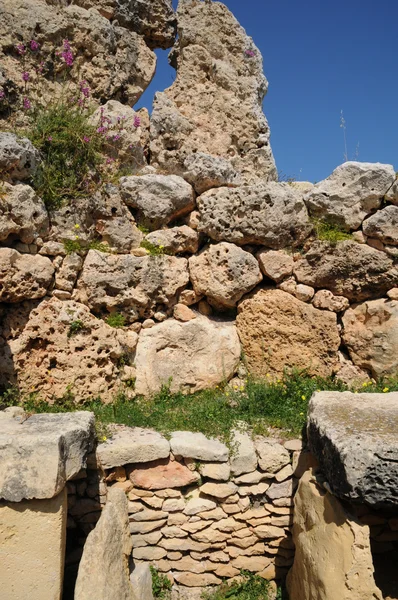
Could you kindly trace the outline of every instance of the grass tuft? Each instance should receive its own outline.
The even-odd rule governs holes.
[[[316,236],[320,241],[325,241],[335,245],[339,242],[352,239],[352,235],[349,233],[339,228],[338,226],[327,223],[318,219],[312,219]]]
[[[202,600],[269,600],[270,585],[269,582],[259,576],[242,570],[241,575],[241,581],[230,583],[232,584],[223,583],[214,590],[206,591],[202,594]]]

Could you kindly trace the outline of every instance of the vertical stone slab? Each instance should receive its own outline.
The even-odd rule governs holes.
[[[0,501],[0,580],[1,584],[0,597],[8,600],[60,600],[62,596],[63,575],[66,533],[67,507],[67,495],[65,489],[54,498],[39,500],[26,500],[16,503]]]

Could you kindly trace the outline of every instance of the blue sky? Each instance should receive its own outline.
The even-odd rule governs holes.
[[[340,110],[344,111],[349,159],[353,159],[359,142],[359,161],[391,163],[398,171],[398,0],[260,0],[225,0],[226,4],[256,43],[263,55],[265,74],[269,81],[269,90],[264,102],[264,111],[271,126],[271,142],[279,171],[287,176],[313,181],[318,181],[329,175],[344,159],[343,131],[340,127]],[[167,52],[159,51],[157,76],[137,105],[150,108],[154,92],[168,87],[173,82],[173,70],[167,65]]]

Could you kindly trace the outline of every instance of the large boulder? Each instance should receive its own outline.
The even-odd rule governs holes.
[[[199,254],[189,259],[189,271],[194,290],[197,295],[204,295],[222,305],[228,307],[234,307],[243,295],[250,291],[261,281],[262,277],[258,263],[255,257],[234,244],[223,242],[211,245]]]
[[[395,179],[395,172],[393,166],[376,163],[365,163],[348,161],[336,168],[334,172],[326,179],[318,183],[305,197],[305,201],[312,216],[323,219],[330,223],[335,224],[347,230],[354,230],[359,228],[363,220],[376,209],[380,207],[383,198],[392,185]]]
[[[340,344],[336,315],[328,311],[318,310],[283,291],[270,289],[256,291],[248,298],[242,301],[238,307],[237,326],[250,373],[263,378],[267,374],[280,377],[286,369],[307,369],[312,375],[328,376],[337,370],[338,362],[337,352]]]
[[[39,198],[31,187],[22,184],[14,185],[3,183],[0,198],[0,241],[6,244],[10,244],[17,240],[27,244],[31,244],[35,242],[38,237],[44,237],[48,234],[49,222],[48,215],[43,201]]]
[[[9,132],[0,132],[0,172],[3,178],[8,177],[12,180],[22,180],[30,178],[35,174],[40,161],[40,155],[38,151],[28,139],[23,137],[18,137],[14,134]]]
[[[78,296],[81,302],[88,305],[94,312],[99,313],[107,311],[123,313],[129,321],[134,321],[141,317],[149,317],[153,315],[158,305],[169,305],[175,303],[179,293],[187,284],[189,279],[186,259],[169,256],[142,256],[106,254],[95,250],[89,250],[78,283]]]
[[[16,250],[9,248],[0,248],[0,302],[15,303],[21,302],[28,299],[35,299],[44,297],[52,282],[54,273],[54,268],[49,258],[39,255],[21,254]]]
[[[398,245],[398,206],[390,205],[376,213],[364,221],[362,228],[366,236],[379,240],[383,243],[390,245]]]
[[[120,181],[122,197],[126,204],[133,209],[139,223],[153,230],[157,229],[177,218],[183,216],[193,210],[195,206],[195,202],[193,188],[183,178],[173,175],[148,174],[148,175],[123,177]]]
[[[198,229],[217,241],[229,241],[240,245],[249,244],[260,244],[276,250],[284,247],[300,245],[310,233],[312,228],[301,193],[285,183],[268,182],[234,189],[224,188],[207,191],[198,198],[200,217]]]
[[[67,481],[73,478],[81,469],[86,467],[87,454],[93,450],[95,436],[93,412],[81,412],[50,414],[42,414],[15,416],[6,413],[0,413],[0,500],[19,502],[24,499],[51,499],[62,491]]]
[[[353,241],[348,240],[334,245],[324,242],[316,242],[311,247],[295,264],[294,273],[299,282],[317,288],[324,288],[330,290],[333,294],[344,296],[350,300],[356,302],[381,296],[390,289],[398,285],[398,270],[394,265],[392,260],[383,252],[370,247],[365,244],[359,244]]]
[[[311,471],[307,471],[301,479],[295,498],[293,537],[296,550],[294,564],[288,575],[287,584],[290,600],[367,600],[382,600],[383,596],[374,581],[372,556],[370,542],[369,527],[358,522],[345,509],[338,499],[318,486]]]
[[[74,596],[75,600],[92,600],[94,589],[96,600],[111,600],[115,598],[119,600],[135,600],[133,593],[133,588],[130,582],[129,562],[132,545],[129,529],[128,510],[128,501],[124,490],[113,488],[109,491],[107,501],[100,518],[94,530],[88,535],[79,567]]]
[[[394,376],[398,373],[398,302],[393,300],[380,299],[365,302],[346,311],[343,317],[343,340],[348,349],[351,358],[355,365],[370,372],[373,377]]]
[[[238,364],[240,356],[240,345],[235,326],[232,322],[215,320],[199,315],[194,319],[185,323],[172,319],[168,320],[149,329],[142,330],[139,339],[135,362],[137,370],[136,391],[140,394],[148,395],[158,392],[162,386],[169,384],[171,392],[184,391],[194,392],[206,388],[210,388],[232,377]]]
[[[269,140],[270,133],[267,121],[262,111],[262,102],[267,90],[268,84],[263,74],[261,54],[226,6],[221,3],[184,2],[179,3],[177,14],[178,30],[178,39],[171,56],[172,64],[177,66],[177,79],[165,92],[156,94],[151,121],[151,159],[154,166],[173,173],[183,173],[185,159],[196,151],[229,159],[235,169],[248,181],[259,179],[276,179],[277,175]]]
[[[105,401],[111,401],[116,395],[132,363],[138,335],[128,330],[112,328],[103,321],[95,318],[86,306],[73,301],[61,301],[53,298],[41,302],[38,307],[30,312],[26,323],[14,337],[13,315],[8,313],[3,323],[1,334],[6,343],[0,355],[8,370],[9,380],[18,385],[22,393],[28,394],[34,391],[42,398],[49,400],[61,397],[67,393],[72,393],[77,401],[100,397]]]
[[[360,394],[348,392],[316,392],[310,400],[308,417],[308,437],[309,447],[319,462],[320,467],[332,492],[337,496],[352,502],[366,503],[376,508],[398,506],[398,444],[396,435],[398,424],[398,393]]]

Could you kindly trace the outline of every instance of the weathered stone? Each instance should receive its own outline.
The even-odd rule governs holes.
[[[181,571],[185,571],[198,574],[204,573],[207,569],[204,561],[203,560],[199,561],[195,560],[188,556],[183,556],[180,560],[176,561],[170,561],[170,569]]]
[[[217,568],[214,572],[216,576],[223,578],[230,578],[239,575],[240,571],[240,570],[235,567],[231,565],[221,565],[217,567]]]
[[[229,452],[227,446],[216,439],[206,437],[200,433],[194,433],[187,431],[176,431],[171,434],[170,441],[170,446],[174,455],[202,460],[214,461],[219,462],[224,462],[228,460]]]
[[[150,174],[148,175],[123,177],[120,181],[122,197],[127,205],[135,210],[137,221],[153,230],[155,230],[177,218],[181,217],[193,210],[195,206],[194,193],[191,185],[180,177],[173,175]]]
[[[121,379],[127,367],[120,364],[121,358],[131,357],[132,361],[138,335],[131,331],[112,328],[103,321],[94,317],[86,306],[72,301],[63,301],[53,298],[42,302],[30,312],[18,337],[13,332],[13,319],[18,317],[18,307],[15,308],[16,313],[8,312],[3,324],[3,335],[7,341],[5,358],[10,357],[9,374],[10,380],[16,382],[23,393],[39,392],[41,398],[49,400],[62,397],[66,392],[73,393],[76,400],[86,400],[90,397],[100,397],[106,401],[112,400],[120,389]]]
[[[259,525],[261,526],[253,527],[253,531],[258,538],[263,539],[278,539],[285,535],[284,529],[273,525]]]
[[[324,242],[315,242],[308,252],[295,263],[294,273],[298,281],[317,288],[325,288],[337,295],[344,296],[352,301],[360,301],[382,295],[388,290],[398,284],[398,271],[393,265],[393,261],[383,252],[371,248],[367,245],[361,244],[348,240],[334,246]]]
[[[181,527],[182,530],[191,534],[200,531],[209,525],[208,521],[202,520],[204,521],[200,520],[199,521],[184,523]]]
[[[115,426],[112,430],[112,436],[104,443],[100,443],[97,448],[97,455],[101,465],[104,468],[110,468],[131,463],[144,463],[168,457],[170,452],[170,446],[168,441],[160,434],[154,431],[137,427]]]
[[[268,557],[256,556],[239,556],[232,561],[231,564],[234,567],[241,570],[242,569],[247,570],[253,572],[259,572],[268,567],[272,560]]]
[[[296,482],[292,479],[278,483],[273,483],[267,491],[267,497],[272,501],[282,498],[291,497],[296,487]]]
[[[144,539],[144,535],[147,538],[153,532],[163,527],[167,522],[167,518],[159,521],[141,522],[129,522],[129,530],[132,535],[132,539],[134,538],[134,534],[139,534],[140,537]],[[141,543],[136,547],[142,547]],[[145,541],[145,545],[150,542]]]
[[[33,145],[30,140],[24,137],[18,137],[14,134],[9,132],[0,132],[0,170],[3,178],[8,178],[12,180],[24,180],[30,178],[35,175],[38,166],[40,162],[40,156],[39,152]]]
[[[132,3],[125,0],[105,0],[115,4],[115,11],[114,15],[121,25],[138,33],[143,37],[150,48],[168,48],[174,43],[176,24],[171,0],[152,0],[149,2],[136,2]],[[82,0],[85,2],[89,1],[93,6],[97,6],[95,0]]]
[[[215,576],[214,574],[210,573],[197,574],[189,572],[175,572],[173,575],[175,580],[179,583],[185,586],[192,587],[203,587],[213,585],[218,585],[222,583],[222,580]]]
[[[171,319],[159,324],[152,328],[141,332],[138,344],[135,362],[137,370],[136,390],[138,394],[148,395],[158,392],[162,385],[169,383],[171,392],[184,391],[194,392],[201,389],[213,387],[226,380],[230,379],[234,373],[240,358],[240,343],[234,323],[220,320],[211,320],[204,316],[198,316],[194,320],[184,323]]]
[[[231,482],[225,483],[218,483],[208,482],[203,485],[200,488],[201,493],[220,499],[224,499],[234,494],[238,491],[238,486],[237,486]]]
[[[196,313],[187,306],[183,304],[178,303],[174,306],[173,313],[173,317],[177,320],[183,322],[187,322],[192,320],[196,318]]]
[[[240,477],[235,477],[233,481],[238,484],[242,484],[246,485],[257,484],[264,480],[268,480],[273,478],[273,474],[269,473],[264,473],[260,471],[256,470],[255,471],[238,476]]]
[[[212,479],[218,481],[228,481],[230,476],[231,470],[229,463],[205,463],[200,465],[199,470],[200,474],[204,477]]]
[[[130,582],[132,587],[134,600],[154,600],[152,589],[152,575],[148,564],[137,564],[134,569],[134,570],[130,575]]]
[[[264,508],[264,506],[260,506],[262,507],[252,508],[239,515],[236,515],[235,519],[246,521],[253,519],[258,519],[269,516],[270,513],[269,510]]]
[[[203,498],[193,498],[189,500],[183,512],[187,515],[192,516],[205,511],[211,510],[216,508],[216,503],[211,500]]]
[[[267,90],[267,82],[263,74],[261,56],[254,44],[225,5],[220,3],[207,6],[197,3],[184,2],[179,5],[177,14],[178,30],[178,39],[172,54],[173,63],[177,66],[178,78],[164,93],[156,95],[151,120],[151,164],[160,169],[175,173],[185,173],[185,159],[194,153],[203,153],[218,157],[228,157],[234,168],[247,181],[259,179],[277,179],[276,170],[269,142],[269,126],[262,112],[262,101]]]
[[[368,218],[363,223],[363,231],[366,236],[377,239],[386,244],[398,246],[398,206],[389,205]]]
[[[179,498],[181,499],[166,499],[163,504],[162,509],[163,511],[170,512],[184,511],[185,507],[185,502],[183,498]]]
[[[246,528],[245,524],[237,521],[232,517],[228,517],[220,520],[211,526],[213,527],[211,528],[221,531],[225,533],[233,533],[237,532],[242,529]]]
[[[376,163],[366,163],[347,161],[341,165],[326,179],[316,184],[312,190],[306,194],[305,201],[310,212],[314,217],[321,218],[346,229],[358,229],[363,221],[374,209],[379,208],[382,200],[395,179],[395,172],[393,166]]]
[[[94,442],[94,414],[89,412],[73,412],[75,413],[41,414],[15,418],[10,417],[1,419],[0,445],[0,499],[18,503],[23,499],[41,499],[54,497],[63,489],[67,481],[73,478],[86,464],[87,455],[92,449]]]
[[[200,512],[196,518],[200,518],[201,519],[214,521],[222,519],[227,517],[227,515],[222,509],[220,506],[215,507],[217,508],[211,510],[207,510],[204,512]]]
[[[398,504],[398,453],[396,433],[398,424],[398,393],[370,394],[356,394],[349,392],[320,392],[314,394],[310,402],[308,422],[308,437],[310,449],[318,460],[321,468],[333,493],[339,497],[378,507]]]
[[[234,451],[232,454],[230,462],[231,466],[231,471],[233,475],[240,475],[244,473],[249,473],[255,470],[257,466],[257,457],[253,441],[248,433],[236,429],[232,431],[232,436],[231,441],[233,445]]]
[[[168,256],[153,256],[137,257],[129,254],[121,255],[108,254],[95,250],[89,250],[78,283],[78,298],[82,303],[86,304],[95,312],[99,313],[105,310],[111,312],[116,310],[124,314],[129,321],[134,321],[139,318],[151,316],[155,313],[158,305],[170,305],[189,280],[186,259]]]
[[[111,489],[108,494],[108,498],[99,520],[94,530],[89,534],[85,543],[82,557],[80,561],[74,596],[76,600],[91,600],[94,588],[97,599],[109,600],[113,595],[121,600],[134,600],[133,591],[130,583],[128,561],[131,550],[131,542],[129,530],[126,496],[122,490]]]
[[[235,306],[238,301],[258,283],[263,279],[257,261],[252,255],[233,244],[223,242],[218,244],[213,244],[199,254],[189,259],[189,271],[194,290],[198,294],[202,294],[224,306],[230,307]]]
[[[197,481],[200,476],[195,472],[193,472],[179,462],[165,459],[145,463],[142,465],[135,465],[132,470],[129,476],[132,483],[138,487],[150,490],[158,490],[176,487],[177,488],[186,486]]]
[[[184,552],[187,551],[193,551],[200,552],[208,550],[212,548],[212,544],[207,544],[194,541],[190,538],[184,539],[174,539],[163,539],[159,542],[159,546],[165,548],[169,551],[174,551],[176,550]]]
[[[4,242],[8,244],[18,240],[25,244],[34,244],[38,237],[43,237],[47,235],[49,226],[49,221],[47,212],[43,201],[39,198],[31,187],[21,184],[13,185],[3,182],[0,204],[0,241]],[[0,134],[0,147],[1,145],[1,136],[6,134]],[[1,157],[0,159],[0,173],[1,171]]]
[[[168,513],[161,510],[153,510],[144,508],[144,510],[140,511],[130,514],[129,519],[130,522],[135,522],[154,521],[164,519],[168,517]]]
[[[230,535],[229,533],[223,533],[212,527],[209,527],[205,529],[195,533],[191,534],[192,539],[196,541],[201,542],[208,544],[215,544],[225,542],[229,539]]]
[[[294,263],[293,257],[289,254],[283,251],[262,249],[256,254],[261,270],[264,274],[267,277],[278,283],[284,279],[292,275]]]
[[[83,264],[83,260],[77,253],[73,252],[65,257],[60,268],[56,274],[55,281],[55,287],[60,290],[63,290],[68,292],[72,292],[79,272]]]
[[[50,260],[46,257],[38,255],[22,254],[11,248],[0,248],[0,302],[17,303],[29,299],[34,299],[41,298],[46,295],[47,291],[51,284],[54,272],[54,268]]]
[[[164,549],[159,547],[155,547],[147,546],[148,547],[135,548],[132,552],[133,559],[150,561],[159,560],[163,558],[167,555],[167,551]]]
[[[346,310],[350,306],[348,299],[343,296],[336,296],[329,290],[319,290],[313,298],[312,303],[316,308],[329,310],[337,313]]]
[[[267,483],[263,482],[256,485],[240,486],[239,487],[238,491],[239,495],[244,497],[247,496],[251,496],[264,495],[266,491],[267,491],[269,487],[269,483]]]
[[[193,290],[186,289],[181,292],[179,298],[179,303],[189,306],[193,305],[197,303],[201,300],[203,296],[202,294],[198,294]]]
[[[352,516],[348,516],[338,499],[318,487],[310,471],[302,477],[295,499],[295,513],[293,531],[293,537],[296,548],[295,560],[287,581],[290,600],[309,600],[315,597],[321,600],[382,600],[382,594],[375,584],[373,574],[374,570],[370,546],[369,528],[356,522]]]
[[[194,230],[186,225],[182,225],[182,226],[154,231],[146,236],[146,240],[152,244],[162,248],[167,254],[180,254],[189,253],[193,254],[198,251],[199,239],[199,234]]]
[[[394,376],[398,369],[398,302],[394,300],[379,299],[362,303],[346,311],[343,317],[343,339],[348,349],[351,358],[356,366],[371,373],[373,377],[379,378],[383,376]]]
[[[315,291],[311,286],[309,286],[302,284],[298,284],[296,287],[294,294],[295,297],[303,302],[309,302],[313,298]]]
[[[181,491],[176,489],[166,488],[167,489],[156,490],[155,493],[156,496],[162,498],[181,498]]]
[[[275,473],[285,466],[290,463],[290,456],[288,450],[275,440],[263,437],[256,437],[254,443],[259,459],[259,465],[262,470],[268,473]]]
[[[250,373],[263,377],[267,372],[274,375],[281,376],[286,368],[308,369],[310,373],[323,376],[331,375],[337,369],[337,351],[340,344],[336,316],[332,313],[319,310],[294,298],[289,294],[280,290],[260,290],[239,304],[238,310],[237,325]]]
[[[292,465],[288,464],[275,474],[275,478],[277,482],[281,482],[285,480],[293,475],[293,470]]]
[[[247,544],[240,543],[239,547],[236,544],[238,540],[235,538],[231,538],[231,540],[234,540],[234,546],[229,546],[225,549],[229,554],[231,558],[235,558],[243,556],[253,556],[264,555],[265,547],[264,543],[258,541],[258,538],[253,535],[244,539],[247,540]],[[242,542],[242,540],[239,541]]]
[[[241,184],[240,176],[235,170],[230,161],[222,157],[209,155],[202,152],[197,152],[190,155],[185,159],[183,176],[194,188],[199,195],[210,189],[221,187],[235,187]]]
[[[188,532],[184,530],[178,526],[174,525],[169,525],[161,529],[161,531],[162,535],[167,538],[184,538],[188,536]]]
[[[310,233],[311,227],[306,208],[300,193],[293,190],[288,184],[270,182],[233,189],[223,188],[208,191],[198,198],[198,206],[200,214],[200,221],[198,229],[217,241],[228,241],[239,245],[252,244],[260,244],[276,250],[289,246],[296,246],[301,244]]]

